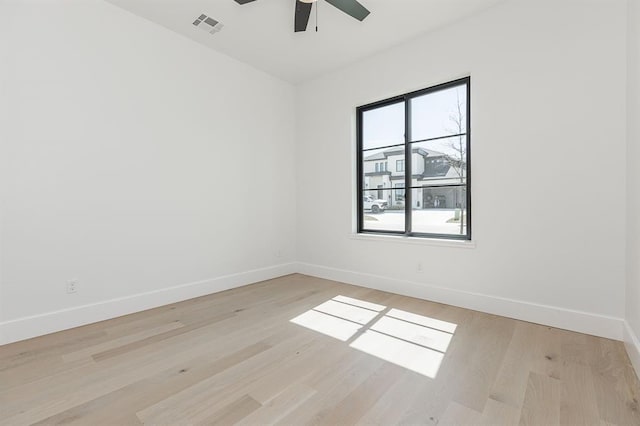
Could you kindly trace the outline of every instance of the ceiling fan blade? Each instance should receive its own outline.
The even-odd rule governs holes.
[[[370,11],[363,6],[356,0],[325,0],[330,4],[356,19],[362,21],[369,15]]]
[[[299,32],[306,31],[307,26],[309,19],[313,3],[304,3],[299,0],[296,0],[295,13],[295,32]]]
[[[256,0],[235,0],[237,3],[241,5],[255,1]]]

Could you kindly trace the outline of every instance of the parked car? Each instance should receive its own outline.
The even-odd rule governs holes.
[[[369,210],[374,213],[384,212],[388,205],[387,201],[379,199],[375,199],[370,196],[363,196],[363,206],[364,210]]]

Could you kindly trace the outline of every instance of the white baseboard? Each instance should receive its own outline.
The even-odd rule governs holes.
[[[27,339],[157,307],[238,287],[294,273],[299,273],[423,299],[507,317],[618,340],[625,340],[631,358],[636,370],[640,372],[640,345],[637,338],[623,320],[619,318],[476,293],[450,289],[437,286],[305,263],[293,262],[186,284],[47,313],[12,320],[0,323],[0,345]]]
[[[629,323],[626,320],[624,323],[624,341],[627,352],[638,377],[640,378],[640,340],[631,327]]]
[[[0,323],[0,345],[27,339],[137,312],[246,285],[290,274],[296,272],[296,263],[288,263],[224,276],[216,278],[165,288],[157,290],[61,310],[37,315],[20,318]]]
[[[482,294],[450,289],[422,283],[408,281],[305,263],[298,263],[297,272],[317,277],[404,295],[511,318],[617,340],[623,340],[623,319],[553,306],[544,305]]]

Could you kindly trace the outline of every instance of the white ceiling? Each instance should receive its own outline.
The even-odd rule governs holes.
[[[293,28],[295,0],[260,0],[240,6],[233,0],[106,0],[139,16],[150,20],[214,49],[285,80],[295,83],[307,80],[336,69],[432,30],[478,12],[504,0],[359,0],[372,13],[361,23],[323,1],[319,1],[319,32],[315,33],[315,9],[306,32],[294,33]],[[212,36],[191,24],[202,12],[224,24],[222,31]]]

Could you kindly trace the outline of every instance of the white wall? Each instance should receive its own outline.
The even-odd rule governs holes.
[[[579,0],[511,0],[485,12],[301,86],[298,92],[298,257],[308,272],[353,282],[370,282],[373,286],[621,339],[624,313],[625,179],[625,27],[626,0]],[[469,75],[472,79],[473,249],[349,238],[354,228],[354,186],[355,106]],[[416,272],[417,262],[423,263],[425,273]]]
[[[628,142],[627,163],[627,225],[627,276],[626,309],[627,332],[625,339],[630,356],[639,374],[640,374],[640,313],[640,171],[638,167],[640,163],[640,0],[629,0],[628,19],[628,31],[627,50],[628,54],[627,83],[627,138]]]
[[[2,131],[1,138],[2,186],[0,329],[4,326],[5,342],[213,291],[285,273],[288,269],[275,266],[292,261],[295,255],[295,210],[294,87],[99,0],[9,0],[1,2],[3,53],[0,80]],[[67,296],[64,288],[68,279],[79,279],[79,292]],[[194,286],[164,289],[195,282]],[[146,298],[129,297],[150,292]]]
[[[629,105],[625,106],[625,74],[638,76],[638,44],[629,44],[629,70],[625,70],[626,0],[512,1],[297,88],[295,100],[293,87],[98,0],[0,0],[0,344],[297,270],[539,322],[619,338],[625,310],[625,216],[629,216],[629,234],[638,236],[638,173],[633,170],[638,158],[638,79],[629,78]],[[355,106],[471,74],[472,78],[474,248],[353,238]],[[637,238],[627,240],[627,321],[638,335],[640,296]],[[630,0],[629,39],[637,40],[638,0]],[[79,293],[67,296],[64,286],[69,279],[79,279]],[[628,120],[628,164],[621,161]],[[419,261],[426,271],[415,271]]]

